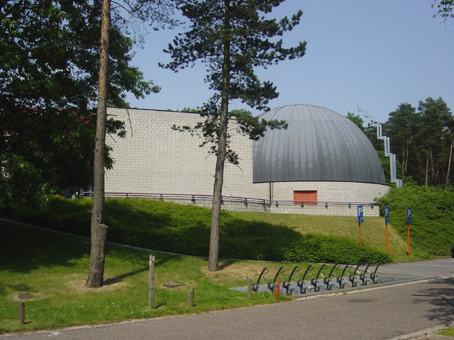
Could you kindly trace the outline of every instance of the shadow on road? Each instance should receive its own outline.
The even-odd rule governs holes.
[[[416,304],[428,302],[435,307],[430,309],[426,317],[430,320],[436,320],[449,327],[454,321],[454,278],[448,278],[446,279],[437,279],[424,284],[424,288],[417,293],[412,295],[415,297],[413,303]],[[448,289],[446,286],[447,282],[450,286]]]

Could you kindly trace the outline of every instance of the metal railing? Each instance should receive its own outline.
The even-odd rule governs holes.
[[[345,201],[312,201],[290,200],[274,200],[235,196],[222,196],[222,200],[221,203],[231,202],[236,203],[242,203],[245,205],[251,204],[258,205],[279,207],[280,206],[296,206],[298,205],[303,208],[313,206],[323,206],[327,209],[332,206],[348,206],[348,208],[353,208],[359,205],[368,206],[372,209],[380,204],[376,202],[353,201],[349,202]],[[212,201],[212,195],[190,194],[153,193],[116,192],[105,192],[105,197],[130,198],[143,198],[167,200],[190,201],[194,202],[199,201]],[[93,196],[93,191],[83,191],[79,194],[82,196]]]

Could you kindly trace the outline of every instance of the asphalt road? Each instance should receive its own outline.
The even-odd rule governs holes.
[[[447,327],[454,323],[454,258],[434,261],[396,264],[383,266],[378,272],[383,275],[395,274],[425,278],[420,281],[358,290],[346,293],[330,294],[307,297],[285,303],[201,314],[143,320],[108,325],[84,327],[76,327],[55,331],[47,331],[18,335],[8,335],[0,336],[0,340],[85,339],[113,340],[120,339],[196,339],[200,340],[209,339],[269,339],[273,338],[296,339],[347,339],[352,340],[409,338],[404,335],[440,326]]]

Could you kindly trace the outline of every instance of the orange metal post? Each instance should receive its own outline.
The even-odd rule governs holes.
[[[281,281],[279,278],[277,281],[277,283],[275,295],[275,299],[277,299],[279,292],[280,285]]]
[[[389,224],[385,223],[386,227],[386,238],[387,252],[389,255],[389,248],[388,233],[388,225]]]
[[[407,223],[407,231],[408,247],[408,257],[410,257],[410,225],[411,224]]]
[[[359,242],[360,248],[362,246],[361,235],[361,223],[359,223]]]

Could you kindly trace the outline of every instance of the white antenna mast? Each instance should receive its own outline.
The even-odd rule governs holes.
[[[396,155],[390,152],[390,138],[382,134],[382,124],[375,122],[373,115],[369,114],[367,110],[363,109],[362,107],[358,105],[358,111],[362,113],[365,117],[371,120],[370,125],[376,127],[377,131],[377,138],[384,141],[384,146],[385,156],[390,158],[390,171],[391,183],[396,183],[397,188],[402,187],[402,179],[397,179],[396,162]]]

